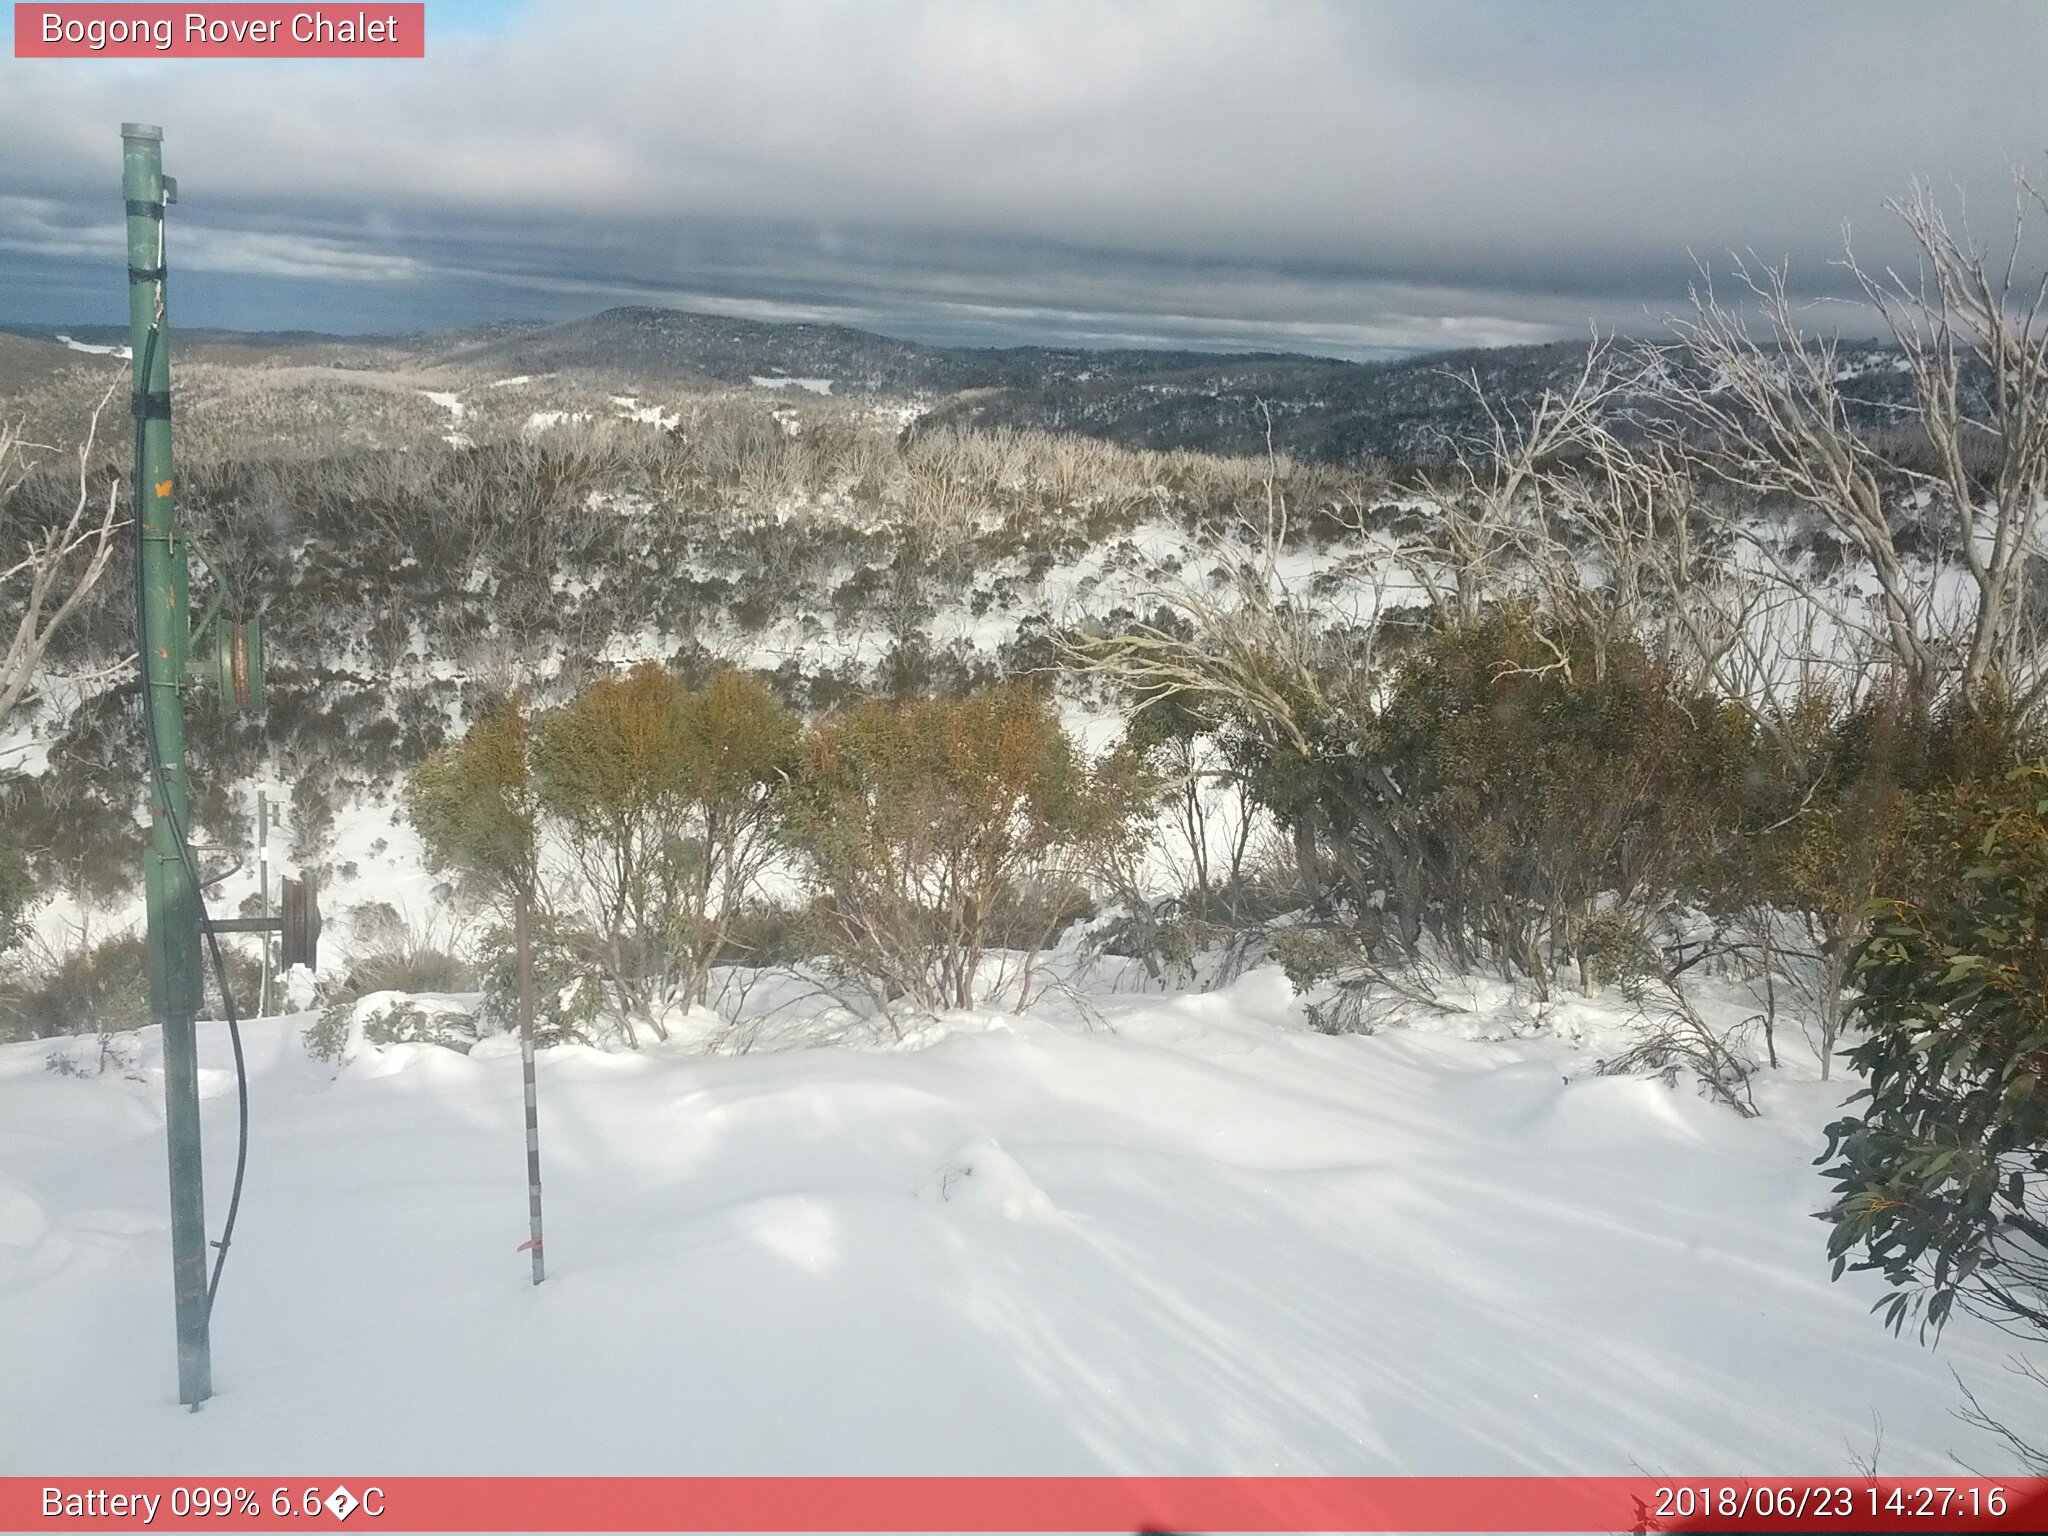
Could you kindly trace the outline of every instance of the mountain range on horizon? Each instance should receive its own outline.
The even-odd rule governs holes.
[[[1316,461],[1432,457],[1450,436],[1478,421],[1474,385],[1512,410],[1569,381],[1583,363],[1591,339],[1431,353],[1374,363],[1294,353],[1056,346],[972,347],[931,345],[837,324],[751,320],[682,310],[629,305],[555,322],[507,320],[399,335],[348,336],[306,331],[172,330],[177,357],[255,367],[308,365],[471,379],[563,375],[644,391],[804,382],[820,394],[919,399],[921,431],[948,424],[1036,429],[1096,436],[1131,447],[1246,454],[1273,447]],[[0,324],[0,385],[17,384],[126,343],[125,327],[86,324],[67,329]],[[1870,370],[1873,404],[1890,391],[1885,369]],[[1851,355],[1884,350],[1873,343],[1857,343]]]

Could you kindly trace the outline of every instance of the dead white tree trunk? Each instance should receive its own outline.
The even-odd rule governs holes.
[[[2048,686],[2039,621],[2027,604],[2028,576],[2048,554],[2042,527],[2048,509],[2048,264],[2029,274],[2022,269],[2042,262],[2044,253],[2026,249],[2028,218],[2048,212],[2041,191],[2023,173],[2017,174],[2013,240],[2001,261],[1954,227],[1923,185],[1890,206],[1912,234],[1920,256],[1920,270],[1910,279],[1892,270],[1880,278],[1851,263],[1870,301],[1883,314],[1914,382],[1913,420],[1931,448],[1932,467],[1908,466],[1908,476],[1947,516],[1950,544],[1974,586],[1974,610],[1954,617],[1959,687],[1971,698],[1994,692],[2024,710],[2037,703]]]
[[[1882,428],[1859,419],[1841,340],[1804,327],[1784,270],[1738,260],[1734,267],[1756,321],[1704,284],[1695,292],[1693,314],[1680,325],[1679,363],[1660,393],[1689,453],[1725,480],[1804,509],[1847,545],[1876,590],[1868,610],[1835,598],[1832,615],[1845,630],[1872,636],[1908,700],[1927,709],[1949,694],[2030,714],[2048,701],[2039,596],[2028,593],[2048,556],[2048,264],[2026,246],[2027,214],[2048,211],[2040,192],[2021,176],[2012,245],[2000,260],[1952,225],[1924,188],[1891,206],[1912,236],[1919,258],[1915,272],[1870,271],[1850,252],[1846,263],[1897,345],[1911,393]],[[1900,536],[1907,512],[1935,536],[1930,551],[1908,555]],[[1813,591],[1812,579],[1771,552],[1787,584]]]
[[[110,389],[94,410],[83,442],[77,450],[77,492],[68,513],[36,527],[19,526],[11,501],[39,465],[42,448],[25,440],[18,425],[0,424],[0,515],[0,562],[0,611],[12,617],[0,655],[0,727],[28,692],[57,633],[87,598],[114,556],[117,531],[127,523],[119,514],[119,481],[108,483],[103,501],[92,484],[90,461],[100,418],[114,391]]]
[[[1487,393],[1476,373],[1462,377],[1485,421],[1476,433],[1445,439],[1450,461],[1447,472],[1421,478],[1413,493],[1436,508],[1432,526],[1401,552],[1401,561],[1442,617],[1463,627],[1478,623],[1487,605],[1518,583],[1526,585],[1531,535],[1547,473],[1558,456],[1580,448],[1631,383],[1616,367],[1608,346],[1596,340],[1576,373],[1558,389],[1546,389],[1523,414]]]

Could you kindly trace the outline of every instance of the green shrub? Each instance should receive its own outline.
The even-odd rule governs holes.
[[[11,1040],[138,1029],[151,1022],[148,989],[147,950],[143,936],[129,933],[24,969],[0,988],[0,1027]]]
[[[1480,621],[1429,631],[1403,654],[1379,708],[1323,715],[1308,742],[1274,741],[1241,727],[1229,746],[1262,802],[1292,829],[1313,890],[1351,915],[1358,936],[1383,958],[1415,957],[1427,935],[1462,969],[1481,960],[1544,988],[1557,967],[1574,964],[1586,985],[1603,930],[1621,920],[1644,926],[1689,889],[1700,852],[1727,814],[1723,787],[1737,772],[1743,737],[1735,712],[1711,698],[1690,696],[1663,665],[1636,646],[1563,628],[1545,629],[1528,613],[1508,609]]]
[[[141,878],[140,839],[135,824],[137,784],[88,770],[79,772],[50,772],[9,787],[4,820],[4,845],[12,849],[4,875],[10,881],[18,911],[25,911],[46,895],[62,891],[87,910],[101,909],[139,888]],[[93,747],[74,738],[90,735],[75,722],[62,743],[53,743],[53,752],[91,752]],[[112,748],[117,757],[132,761],[123,743]]]
[[[1940,835],[1927,839],[1914,832],[1915,807],[1960,787],[1993,783],[2014,764],[2020,744],[2012,722],[1997,711],[1953,706],[1926,717],[1887,690],[1851,702],[1815,688],[1804,692],[1777,714],[1756,721],[1740,756],[1741,773],[1733,781],[1734,821],[1703,862],[1698,900],[1722,915],[1746,915],[1750,931],[1770,937],[1789,920],[1796,958],[1775,943],[1763,956],[1764,965],[1793,979],[1816,1028],[1823,1078],[1831,1075],[1839,1035],[1848,1021],[1849,967],[1867,930],[1870,900],[1882,890],[1899,897],[1917,891],[1943,860]]]
[[[475,990],[478,980],[476,967],[462,957],[436,946],[408,944],[375,950],[354,958],[348,972],[349,988],[360,995],[387,990],[414,993],[459,993]]]
[[[1354,955],[1353,947],[1338,934],[1322,926],[1285,930],[1273,937],[1273,951],[1295,992],[1304,995],[1337,975]]]
[[[1588,959],[1591,982],[1598,987],[1617,987],[1632,995],[1638,994],[1645,983],[1661,974],[1665,966],[1655,943],[1641,920],[1619,909],[1607,909],[1596,913],[1582,925],[1580,936],[1582,954]]]
[[[401,997],[365,1011],[362,1022],[363,1038],[372,1045],[383,1046],[405,1043],[432,1044],[466,1054],[479,1037],[478,1022],[471,1013],[444,1006],[436,1007],[424,1006],[416,999]]]
[[[237,1017],[243,1019],[254,1017],[259,1003],[263,964],[258,956],[238,947],[232,939],[222,938],[220,944],[222,967],[225,971]],[[200,951],[202,978],[202,1018],[225,1019],[220,992],[220,979],[215,967],[211,948],[202,936]]]
[[[819,950],[821,936],[812,911],[807,905],[787,906],[765,903],[750,903],[735,913],[727,929],[722,946],[712,958],[713,964],[761,967],[796,964],[813,957]]]
[[[607,1000],[600,964],[591,934],[557,918],[535,917],[531,935],[535,1041],[540,1047],[571,1042],[590,1043],[596,1034]],[[519,1028],[517,968],[513,929],[505,925],[486,934],[479,1021],[489,1029],[510,1032]]]
[[[39,902],[27,858],[12,835],[12,826],[5,820],[0,818],[0,955],[12,949],[26,936],[29,927],[28,918]]]
[[[309,1055],[317,1059],[339,1064],[344,1060],[351,1034],[354,1006],[359,999],[350,993],[330,1000],[313,1023],[302,1034],[302,1042]]]
[[[1912,898],[1884,901],[1853,963],[1854,1013],[1869,1035],[1847,1054],[1869,1084],[1851,1099],[1864,1109],[1829,1126],[1826,1160],[1837,1198],[1823,1215],[1834,1226],[1828,1244],[1837,1277],[1848,1267],[1878,1272],[1894,1289],[1880,1305],[1895,1331],[1916,1311],[1937,1331],[1959,1303],[2006,1322],[2048,1332],[2048,1054],[2048,763],[2036,763],[1991,786],[1969,785],[1934,800],[1915,829],[1941,856],[1923,866],[1924,888]]]

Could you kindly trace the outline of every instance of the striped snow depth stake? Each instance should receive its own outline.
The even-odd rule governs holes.
[[[523,891],[516,900],[516,942],[530,1224],[530,1238],[519,1250],[532,1252],[532,1283],[537,1286],[545,1280],[536,1083],[536,1055],[533,1020],[532,971],[529,904]]]

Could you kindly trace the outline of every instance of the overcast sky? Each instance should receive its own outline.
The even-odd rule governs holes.
[[[1228,0],[1119,4],[1028,0],[690,0],[504,4],[433,2],[424,62],[36,61],[0,57],[0,320],[51,325],[124,319],[118,128],[123,119],[159,122],[182,196],[172,229],[175,324],[383,332],[648,302],[760,317],[836,320],[926,340],[1275,347],[1355,357],[1641,329],[1682,305],[1696,264],[1741,248],[1790,262],[1802,292],[1835,292],[1845,223],[1866,257],[1901,254],[1883,203],[1923,177],[1989,233],[2010,228],[2010,165],[2044,163],[2048,130],[2048,3],[1666,2],[1659,0]]]

